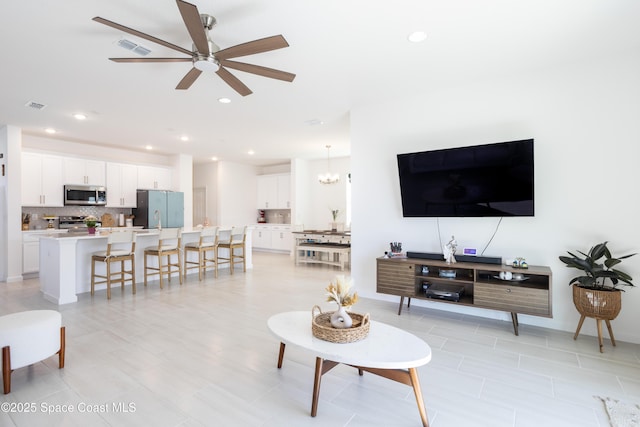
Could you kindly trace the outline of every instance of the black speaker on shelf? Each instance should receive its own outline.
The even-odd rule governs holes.
[[[460,262],[464,262],[485,264],[502,265],[502,258],[500,257],[479,256],[461,255],[455,255],[456,261]],[[407,251],[406,256],[408,258],[423,259],[444,261],[444,255],[441,253],[436,253],[414,252]]]
[[[414,252],[410,252],[408,250],[406,254],[408,258],[428,259],[433,260],[444,260],[444,257],[442,253],[434,253]]]

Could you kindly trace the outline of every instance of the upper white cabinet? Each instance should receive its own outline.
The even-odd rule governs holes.
[[[63,178],[64,184],[79,184],[105,186],[106,181],[105,174],[105,161],[80,159],[74,158],[64,158],[64,180]]]
[[[279,208],[290,209],[291,207],[290,197],[291,193],[290,188],[290,174],[286,174],[282,175],[277,175],[277,188],[278,194],[277,199]]]
[[[170,190],[172,189],[171,180],[171,169],[167,168],[150,166],[138,166],[137,189],[149,189]]]
[[[258,197],[257,204],[257,209],[290,209],[290,174],[277,174],[275,175],[261,175],[257,177],[257,193]]]
[[[137,204],[137,199],[136,194],[138,178],[138,167],[134,165],[113,163],[106,163],[107,207],[135,208]]]
[[[64,201],[63,194],[63,158],[44,154],[22,152],[22,206],[38,206],[59,207],[63,206]]]

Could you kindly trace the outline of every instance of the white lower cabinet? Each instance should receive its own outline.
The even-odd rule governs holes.
[[[39,273],[39,249],[40,245],[39,240],[40,236],[53,233],[66,233],[68,230],[40,230],[36,231],[27,231],[23,232],[23,262],[22,274],[35,273]]]
[[[252,239],[252,248],[257,249],[292,252],[292,240],[291,225],[271,225],[257,224],[254,229]]]

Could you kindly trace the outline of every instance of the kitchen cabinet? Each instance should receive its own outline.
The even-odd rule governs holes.
[[[257,209],[290,209],[291,205],[290,200],[290,174],[276,174],[274,175],[261,175],[257,177],[257,193],[258,197],[257,204]]]
[[[277,175],[277,198],[278,208],[283,209],[290,209],[291,207],[290,197],[291,193],[290,186],[290,174],[286,174],[282,175]]]
[[[105,186],[106,181],[105,174],[106,165],[104,161],[92,160],[73,158],[65,158],[63,171],[64,177],[64,184],[71,184],[90,185]]]
[[[292,249],[292,234],[290,225],[270,225],[258,224],[254,229],[252,239],[253,243],[252,247],[255,249],[290,252]]]
[[[40,257],[39,250],[40,247],[39,240],[41,236],[60,233],[66,233],[68,230],[43,230],[39,231],[27,231],[22,233],[23,239],[23,265],[22,274],[39,273],[39,261]]]
[[[138,166],[137,187],[138,189],[157,190],[171,190],[172,184],[171,170],[167,168],[151,166]]]
[[[22,152],[22,171],[21,175],[22,183],[22,206],[62,207],[64,202],[63,193],[63,158],[61,157],[36,153]]]
[[[134,165],[114,163],[106,163],[107,207],[132,208],[136,208],[136,194],[138,178],[138,167]]]
[[[260,225],[256,225],[253,231],[253,248],[262,249],[269,249],[271,246],[271,233],[270,226]]]
[[[291,226],[272,226],[271,233],[271,248],[274,250],[291,252],[292,248],[292,237]]]

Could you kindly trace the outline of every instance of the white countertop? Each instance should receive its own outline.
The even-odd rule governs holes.
[[[108,230],[97,229],[95,234],[91,234],[80,232],[65,233],[61,229],[59,233],[52,233],[43,235],[41,238],[58,239],[63,240],[72,239],[81,240],[105,238],[112,232]],[[137,236],[154,236],[159,234],[159,229],[142,229],[133,227]],[[182,235],[200,233],[201,229],[199,228],[192,228],[194,229],[182,230]],[[123,230],[127,228],[116,228],[119,230]],[[224,232],[224,229],[220,230]]]

